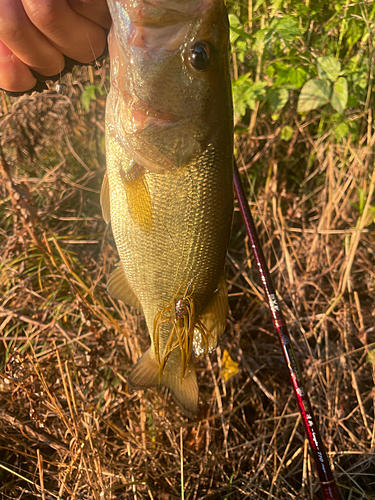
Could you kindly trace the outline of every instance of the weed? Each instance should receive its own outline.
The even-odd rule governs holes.
[[[87,69],[75,69],[73,76],[65,76],[66,94],[47,93],[10,100],[4,96],[0,125],[1,196],[0,205],[0,479],[3,498],[156,498],[164,499],[181,498],[181,472],[185,498],[313,499],[319,490],[284,363],[238,212],[235,213],[227,270],[230,307],[226,335],[215,354],[197,361],[201,399],[198,419],[187,422],[170,399],[152,391],[131,392],[125,378],[148,342],[144,318],[108,295],[105,284],[118,258],[110,231],[101,218],[99,193],[104,170],[104,73],[91,78]],[[280,296],[314,409],[344,499],[374,499],[374,362],[375,335],[374,144],[374,2],[340,0],[336,2],[260,0],[247,2],[227,2],[231,9],[233,77],[236,118],[236,153],[268,264]],[[308,84],[322,93],[319,106],[297,111]],[[80,98],[90,84],[96,88],[87,92],[87,106]]]

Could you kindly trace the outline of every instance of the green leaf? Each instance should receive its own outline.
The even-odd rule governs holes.
[[[341,142],[342,139],[347,136],[349,130],[349,126],[344,122],[338,124],[336,128],[334,130],[334,134],[337,142]]]
[[[296,38],[301,36],[301,32],[299,28],[298,21],[294,18],[290,16],[285,16],[279,19],[274,18],[271,22],[269,27],[265,42],[276,40],[274,39],[282,40],[286,45],[290,45]]]
[[[298,100],[297,111],[301,113],[316,109],[322,106],[328,102],[331,96],[332,90],[332,84],[327,81],[316,78],[310,80],[302,87],[300,95]]]
[[[293,136],[294,131],[292,127],[290,126],[284,126],[281,131],[280,138],[285,141],[289,141]]]
[[[257,1],[254,7],[254,11],[255,13],[264,2],[266,0],[257,0]]]
[[[273,78],[275,74],[275,67],[272,65],[270,65],[266,68],[265,73],[270,79],[274,79]]]
[[[87,112],[88,112],[90,108],[90,104],[92,100],[96,101],[97,97],[96,96],[96,92],[103,96],[103,92],[101,88],[97,85],[90,85],[86,87],[81,96],[81,101],[83,109]]]
[[[272,6],[271,13],[271,17],[273,17],[273,14],[281,8],[283,4],[284,0],[272,0],[271,4]]]
[[[358,199],[359,199],[358,206],[360,215],[363,215],[363,212],[366,201],[366,198],[364,189],[357,187]]]
[[[368,73],[369,63],[368,58],[363,58],[358,65],[356,58],[352,58],[347,65],[345,69],[345,76],[347,77],[348,85],[351,90],[350,94],[348,98],[348,103],[347,107],[358,107],[361,101],[366,100],[368,81]]]
[[[251,38],[251,35],[250,35],[243,30],[233,26],[230,27],[231,31],[232,32],[233,32],[238,36],[242,36],[249,39]]]
[[[230,33],[230,43],[232,44],[236,41],[239,36],[239,34],[233,30],[233,28],[237,29],[240,25],[240,21],[237,16],[233,14],[230,14],[228,15],[230,27],[231,28]]]
[[[319,57],[317,60],[317,69],[319,77],[324,80],[328,80],[332,82],[335,82],[339,76],[341,71],[341,64],[336,58],[329,56],[324,57]]]
[[[347,108],[355,108],[360,106],[360,102],[357,98],[352,95],[349,95],[348,98]]]
[[[283,62],[277,61],[268,68],[273,68],[276,78],[275,85],[278,86],[284,85],[288,85],[290,89],[299,89],[305,82],[307,73],[301,66],[295,67],[288,65]]]
[[[337,112],[341,114],[346,108],[348,100],[348,90],[347,81],[345,77],[341,77],[333,84],[333,90],[331,98],[331,103],[334,108]]]
[[[270,108],[273,113],[276,113],[282,110],[285,105],[288,101],[289,97],[289,93],[287,89],[283,88],[279,88],[271,88],[267,89],[267,98]]]
[[[252,81],[248,74],[244,74],[236,81],[232,82],[233,99],[235,114],[237,115],[244,116],[248,108],[254,109],[257,101],[261,101],[264,100],[266,93],[265,87],[267,86],[267,82],[262,81],[256,82]]]
[[[373,364],[371,365],[375,365],[375,349],[370,349],[367,355],[367,362]]]
[[[280,19],[273,18],[270,25],[263,29],[257,31],[254,36],[256,41],[255,47],[263,43],[269,46],[273,45],[276,42],[282,42],[283,46],[289,47],[295,39],[301,36],[301,32],[299,28],[297,20],[290,16],[285,16]]]
[[[237,40],[236,44],[237,46],[237,51],[238,60],[243,63],[244,61],[247,50],[247,42],[244,40]]]

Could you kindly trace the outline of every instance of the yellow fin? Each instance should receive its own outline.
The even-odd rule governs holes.
[[[134,221],[143,229],[148,232],[150,232],[153,224],[152,207],[150,194],[146,180],[143,174],[137,175],[131,178],[126,178],[121,170],[120,173],[126,193],[129,211]]]
[[[142,306],[138,298],[135,294],[132,288],[127,279],[123,268],[121,262],[119,262],[116,269],[112,273],[107,283],[107,289],[110,294],[114,297],[121,300],[125,303],[141,311],[142,311]]]
[[[100,202],[102,209],[102,213],[104,221],[108,224],[110,221],[110,206],[109,185],[108,176],[107,171],[104,176],[100,195]]]
[[[202,334],[199,328],[195,328],[194,335],[193,346],[194,352],[196,356],[202,356],[206,351],[211,352],[217,345],[226,328],[226,320],[228,308],[228,297],[226,280],[224,274],[220,279],[217,289],[204,310],[199,316],[199,321],[211,335],[206,335],[206,339],[202,339]]]
[[[168,370],[168,363],[161,380],[161,385],[170,389],[172,397],[181,410],[187,417],[192,418],[196,416],[198,408],[198,387],[194,362],[190,359],[183,381],[181,381],[181,375],[175,370]]]
[[[226,382],[232,377],[239,373],[239,367],[238,363],[233,360],[230,356],[227,350],[225,349],[222,356],[222,376],[225,382]]]
[[[168,370],[168,364],[162,377],[160,385],[169,389],[174,400],[184,414],[190,418],[194,418],[198,409],[198,387],[194,363],[191,359],[185,373],[185,377],[181,382],[181,376],[178,370]],[[133,389],[140,390],[158,386],[159,372],[159,366],[157,360],[151,356],[151,349],[148,349],[139,360],[132,370],[128,378],[128,383]]]
[[[159,367],[158,363],[155,358],[151,356],[151,352],[150,347],[142,356],[137,363],[133,368],[128,378],[128,383],[133,389],[140,390],[158,386],[159,371]]]

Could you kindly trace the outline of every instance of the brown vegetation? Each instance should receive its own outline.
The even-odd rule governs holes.
[[[236,211],[227,269],[230,297],[227,333],[214,354],[197,362],[200,391],[200,414],[194,422],[184,418],[166,393],[130,391],[125,376],[149,342],[143,318],[107,294],[105,283],[118,258],[111,233],[100,216],[99,193],[105,166],[103,135],[105,98],[93,99],[88,113],[81,108],[80,94],[93,77],[91,70],[83,69],[66,78],[67,94],[45,93],[10,101],[3,96],[0,124],[1,201],[0,206],[0,341],[0,490],[2,498],[165,499],[182,498],[182,476],[185,499],[320,499],[319,487],[284,362],[239,217]],[[264,250],[280,297],[309,393],[343,498],[375,499],[375,445],[374,404],[375,356],[374,295],[375,291],[374,184],[373,156],[375,137],[363,129],[363,139],[359,148],[348,141],[337,145],[330,137],[310,137],[309,120],[300,123],[289,143],[280,139],[280,129],[263,119],[260,112],[254,134],[236,137],[239,162]],[[225,383],[222,376],[224,348],[238,365],[239,372]],[[94,77],[97,84],[105,84],[104,73]]]

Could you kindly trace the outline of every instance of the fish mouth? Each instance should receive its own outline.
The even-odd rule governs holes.
[[[169,24],[175,23],[181,18],[185,19],[200,10],[204,0],[149,0],[145,0],[142,2],[138,2],[138,6],[129,9],[128,11],[133,22],[139,25],[165,26]]]
[[[129,59],[124,53],[123,47],[118,44],[117,39],[112,30],[109,36],[109,46],[111,58],[111,88],[115,96],[112,102],[112,115],[116,124],[116,128],[128,135],[136,135],[151,127],[157,127],[161,129],[178,124],[182,119],[174,113],[160,110],[158,106],[153,106],[152,103],[144,101],[139,94],[139,88],[133,84],[127,85],[124,82],[128,79],[128,75],[132,70],[133,61],[131,56]]]
[[[122,40],[124,44],[124,49],[135,48],[152,51],[154,49],[163,49],[167,51],[173,51],[178,49],[186,37],[191,19],[203,16],[217,0],[108,0],[112,18],[117,20],[115,27],[118,40]]]
[[[127,134],[135,135],[140,133],[151,127],[156,127],[161,130],[176,125],[180,122],[179,118],[174,114],[165,112],[161,112],[142,101],[136,96],[132,96],[126,92],[122,92],[122,96],[123,96],[127,114],[127,119],[122,122],[124,125],[124,129]]]
[[[151,54],[152,51],[157,50],[163,50],[169,52],[173,52],[179,49],[185,38],[188,30],[188,27],[185,22],[180,22],[178,23],[168,24],[164,26],[151,24],[147,25],[133,25],[132,32],[127,41],[130,47],[140,49]]]
[[[129,71],[131,71],[132,61],[124,55],[123,47],[117,43],[117,38],[112,31],[109,37],[109,45],[111,56],[111,88],[112,98],[107,106],[107,111],[109,118],[108,133],[129,155],[135,162],[147,171],[158,173],[168,170],[174,170],[179,167],[161,151],[160,147],[156,147],[151,144],[149,138],[150,132],[155,138],[155,134],[161,136],[169,130],[180,125],[184,121],[184,117],[179,116],[175,113],[160,109],[160,105],[156,102],[145,101],[139,94],[139,87],[132,84],[128,85],[124,84],[128,77]],[[147,154],[143,150],[151,152]]]
[[[172,24],[175,24],[181,21],[186,20],[198,13],[203,13],[211,7],[216,0],[115,0],[109,0],[110,9],[115,8],[118,14],[122,11],[126,11],[131,21],[138,26],[146,26],[161,27]]]

